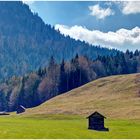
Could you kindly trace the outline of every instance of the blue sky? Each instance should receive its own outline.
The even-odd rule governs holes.
[[[57,29],[59,29],[62,34],[69,35],[73,38],[83,40],[91,44],[100,45],[104,47],[115,48],[125,51],[127,49],[133,50],[138,49],[140,48],[140,2],[135,2],[131,1],[127,2],[109,2],[101,1],[103,2],[89,1],[91,2],[85,1],[86,2],[80,1],[68,1],[70,2],[63,1],[59,2],[58,0],[57,2],[51,1],[52,2],[44,1],[33,1],[35,2],[30,2],[28,3],[33,12],[37,12],[39,16],[43,19],[45,23],[48,23],[52,25]]]

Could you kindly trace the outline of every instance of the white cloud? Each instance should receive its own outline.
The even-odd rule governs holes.
[[[140,1],[127,1],[123,2],[119,2],[119,3],[121,7],[122,13],[126,15],[131,14],[135,14],[140,13]]]
[[[138,49],[140,49],[140,28],[138,27],[136,27],[130,30],[124,29],[120,29],[115,32],[111,32],[111,31],[105,33],[98,30],[88,30],[87,28],[80,26],[74,25],[76,26],[70,27],[63,25],[57,25],[56,24],[55,29],[59,29],[60,32],[65,35],[68,35],[73,38],[77,40],[79,39],[79,40],[88,42],[90,44],[97,45],[101,45],[102,47],[115,48],[124,51],[127,49],[133,50]]]
[[[99,6],[99,4],[91,6],[89,6],[89,8],[90,12],[91,11],[90,15],[94,16],[98,19],[103,19],[107,17],[107,16],[114,15],[114,10],[113,12],[110,8],[106,8],[106,9]]]

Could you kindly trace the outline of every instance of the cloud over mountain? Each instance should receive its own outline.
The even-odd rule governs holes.
[[[90,15],[94,16],[98,19],[103,19],[107,17],[108,16],[114,15],[114,11],[113,11],[109,8],[103,8],[98,5],[100,4],[95,4],[97,5],[89,6],[89,10],[91,11]]]
[[[114,32],[112,31],[106,32],[102,32],[98,30],[89,30],[86,28],[81,26],[77,26],[77,25],[71,27],[63,25],[57,25],[56,24],[55,29],[59,29],[60,32],[65,35],[68,35],[73,38],[78,40],[85,41],[91,44],[105,46],[103,47],[114,48],[119,49],[125,51],[127,49],[128,49],[132,50],[139,49],[140,45],[140,28],[138,27],[136,27],[130,30],[124,29],[123,28],[118,30]]]

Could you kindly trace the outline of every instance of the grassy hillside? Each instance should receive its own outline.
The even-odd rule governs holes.
[[[1,121],[0,130],[0,138],[62,138],[88,138],[126,138],[140,138],[140,132],[139,134],[140,126],[140,97],[139,93],[140,87],[140,74],[131,74],[133,75],[114,76],[100,79],[92,82],[84,86],[77,89],[71,91],[63,95],[58,96],[37,107],[30,109],[28,109],[25,113],[17,115],[13,113],[9,116],[0,116],[0,123]],[[107,118],[105,121],[105,127],[109,128],[109,132],[101,132],[88,129],[88,121],[85,116],[89,115],[91,113],[96,110],[104,114]]]
[[[124,119],[140,119],[140,96],[139,92],[140,88],[140,74],[133,74],[129,75],[125,75],[113,76],[99,79],[67,93],[56,97],[52,99],[37,107],[30,109],[27,110],[25,114],[28,115],[32,115],[36,114],[37,115],[58,114],[77,114],[82,116],[86,116],[96,110],[102,113],[107,117],[113,119],[119,118]]]

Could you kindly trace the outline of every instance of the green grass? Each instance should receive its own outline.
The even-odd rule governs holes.
[[[105,124],[105,126],[109,128],[111,130],[108,132],[100,132],[92,130],[88,130],[87,127],[87,119],[83,117],[71,115],[67,116],[68,115],[53,115],[35,116],[37,117],[29,116],[24,117],[22,116],[17,116],[13,115],[15,116],[1,116],[0,119],[0,138],[140,138],[140,132],[139,134],[140,126],[140,120],[122,120],[118,119],[116,120],[106,119]]]

